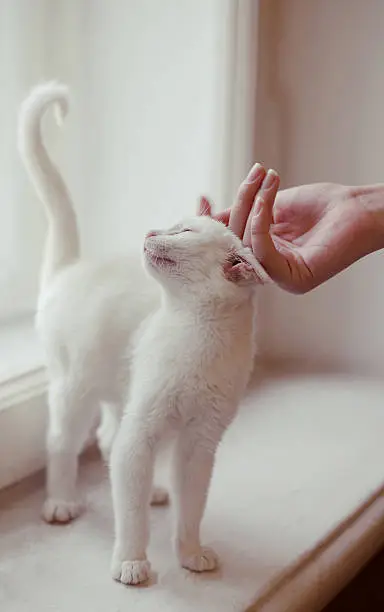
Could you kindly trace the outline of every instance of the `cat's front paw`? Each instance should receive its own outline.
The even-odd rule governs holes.
[[[128,585],[137,585],[147,581],[150,575],[150,562],[147,560],[119,561],[117,558],[112,561],[111,571],[112,577],[116,580]]]
[[[55,523],[66,524],[78,517],[82,512],[84,508],[83,504],[79,502],[48,498],[45,502],[42,509],[42,518],[48,523]]]
[[[212,571],[216,569],[219,564],[219,560],[217,555],[214,550],[208,547],[201,547],[195,552],[187,554],[180,556],[180,560],[182,567],[194,572],[201,572]]]

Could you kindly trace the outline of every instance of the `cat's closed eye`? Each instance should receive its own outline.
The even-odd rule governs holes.
[[[170,235],[174,235],[183,233],[188,232],[190,232],[195,231],[190,228],[181,226],[182,225],[176,225],[167,232]]]
[[[170,232],[169,232],[171,236],[172,234],[174,235],[189,232],[195,231],[190,228],[176,227]]]

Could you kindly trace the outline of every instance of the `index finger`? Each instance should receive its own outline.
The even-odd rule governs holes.
[[[264,167],[260,163],[256,163],[252,168],[244,182],[241,185],[237,195],[236,200],[231,210],[229,222],[230,229],[242,240],[244,233],[249,215],[253,205],[255,197],[258,192],[266,174]]]
[[[270,169],[264,179],[260,189],[256,197],[266,201],[271,202],[271,206],[272,208],[279,188],[280,180],[279,175],[272,169]],[[252,208],[247,220],[245,229],[243,237],[243,241],[246,246],[249,246],[251,243],[251,227],[253,215],[255,205],[253,202]]]

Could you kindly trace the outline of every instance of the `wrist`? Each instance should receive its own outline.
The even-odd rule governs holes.
[[[358,214],[361,215],[362,233],[362,245],[367,254],[384,248],[384,184],[378,184],[366,186],[349,188],[350,193],[349,195],[358,209]]]

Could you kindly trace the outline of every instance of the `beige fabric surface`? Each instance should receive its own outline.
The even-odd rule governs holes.
[[[39,508],[43,498],[40,477],[0,495],[0,610],[6,612],[107,612],[169,610],[180,612],[192,610],[240,611],[260,601],[254,609],[287,612],[308,599],[307,612],[324,604],[324,593],[334,591],[370,556],[383,540],[383,504],[359,523],[359,536],[353,537],[352,522],[372,506],[383,480],[384,458],[384,387],[368,381],[353,381],[323,377],[271,379],[251,391],[220,449],[203,527],[204,541],[216,548],[223,562],[220,571],[198,577],[178,568],[170,544],[171,508],[152,509],[152,538],[149,550],[155,576],[148,587],[124,587],[109,579],[109,565],[112,543],[112,515],[106,471],[95,457],[82,466],[81,482],[89,501],[88,512],[70,526],[45,526],[39,519]],[[316,559],[311,553],[343,537],[344,544],[332,554],[332,573],[328,577],[323,557],[320,582],[316,569],[305,576],[304,583],[296,582],[287,599],[279,602],[279,592],[307,565],[299,560]],[[354,559],[353,570],[344,559],[346,549]]]

